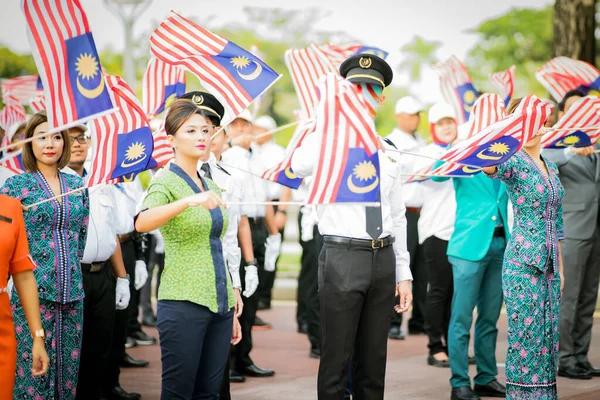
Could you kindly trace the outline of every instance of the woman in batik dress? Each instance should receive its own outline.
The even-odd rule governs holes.
[[[25,313],[17,293],[13,292],[11,300],[17,343],[17,360],[14,399],[66,400],[75,398],[77,384],[82,334],[84,294],[80,261],[83,254],[86,239],[88,215],[88,191],[82,190],[58,198],[56,197],[82,187],[83,183],[80,177],[59,171],[69,162],[71,144],[67,131],[47,135],[48,125],[45,111],[31,117],[26,129],[26,138],[37,137],[23,146],[22,161],[27,172],[8,178],[0,192],[17,199],[24,206],[30,206],[24,213],[25,226],[31,255],[37,266],[34,273],[37,283],[45,344],[50,361],[47,375],[33,376],[31,372],[31,352],[33,339],[28,327]],[[33,205],[44,200],[49,201]]]
[[[495,167],[484,168],[484,172],[505,182],[514,210],[514,224],[512,233],[506,249],[503,268],[503,290],[508,320],[508,346],[506,358],[506,399],[530,399],[540,400],[557,399],[556,377],[559,339],[559,309],[563,280],[563,266],[559,240],[564,239],[562,201],[564,190],[558,176],[558,169],[554,163],[543,158],[540,153],[540,141],[543,128],[522,150],[502,164]]]

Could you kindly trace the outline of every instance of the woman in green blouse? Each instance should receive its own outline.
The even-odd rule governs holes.
[[[158,329],[160,338],[162,369],[162,400],[204,398],[218,399],[220,385],[229,352],[235,307],[240,298],[238,289],[233,290],[231,281],[225,265],[221,240],[227,228],[228,218],[220,197],[220,190],[212,181],[204,179],[197,174],[198,161],[210,151],[211,137],[216,131],[221,117],[209,106],[197,107],[191,100],[179,99],[173,103],[166,118],[165,127],[169,140],[175,151],[175,160],[157,173],[149,187],[140,213],[135,222],[136,230],[146,233],[159,228],[165,242],[165,264],[158,295]]]

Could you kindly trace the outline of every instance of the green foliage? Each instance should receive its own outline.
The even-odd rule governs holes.
[[[21,55],[13,52],[7,47],[0,45],[0,77],[5,78],[11,78],[24,75],[37,74],[37,69],[33,57],[29,54],[25,55]]]
[[[435,64],[439,59],[434,54],[441,45],[441,42],[433,41],[428,41],[419,36],[415,36],[412,41],[402,46],[400,50],[402,53],[404,61],[399,65],[399,69],[408,71],[410,76],[411,80],[416,81],[420,80],[421,76],[421,70],[423,66],[427,66]]]

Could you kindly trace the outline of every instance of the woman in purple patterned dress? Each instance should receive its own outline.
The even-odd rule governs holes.
[[[539,134],[523,146],[522,150],[502,164],[495,167],[484,168],[484,172],[505,182],[514,208],[514,224],[512,234],[506,249],[503,268],[503,290],[508,320],[508,347],[506,359],[506,399],[529,399],[542,400],[557,399],[556,377],[559,339],[559,307],[563,282],[563,266],[559,239],[564,239],[562,201],[564,190],[558,176],[558,169],[555,164],[541,156],[540,145],[541,136]]]
[[[31,255],[37,266],[34,273],[38,286],[39,302],[46,347],[50,362],[47,375],[41,376],[31,376],[32,337],[27,326],[26,315],[17,293],[13,292],[11,300],[17,343],[17,360],[14,399],[65,400],[75,398],[77,384],[82,334],[84,295],[80,262],[86,241],[88,214],[88,195],[86,189],[58,198],[54,197],[83,187],[81,177],[60,172],[70,159],[70,136],[65,132],[43,135],[49,130],[45,112],[40,112],[29,119],[26,131],[26,139],[39,134],[34,140],[24,145],[22,155],[24,167],[28,172],[8,178],[0,192],[17,199],[24,206],[31,206],[24,214],[25,226]],[[38,205],[31,205],[51,198],[55,198]]]

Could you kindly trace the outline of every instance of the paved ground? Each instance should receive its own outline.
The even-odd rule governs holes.
[[[232,384],[232,398],[246,400],[289,399],[300,400],[316,398],[316,374],[319,362],[308,357],[309,346],[307,338],[303,335],[296,333],[295,314],[295,305],[291,302],[282,302],[276,304],[272,310],[260,312],[261,317],[274,325],[272,330],[253,333],[255,345],[252,356],[257,365],[277,370],[274,378],[249,378],[244,384]],[[426,365],[426,336],[411,336],[403,341],[390,341],[386,383],[386,399],[432,400],[449,398],[449,370],[430,367]],[[140,392],[145,400],[158,400],[160,396],[160,351],[158,345],[130,349],[133,357],[147,359],[151,363],[148,369],[123,370],[121,381],[122,386],[128,390]],[[559,389],[560,399],[579,400],[600,399],[600,378],[584,381],[577,381],[559,378]],[[504,355],[506,348],[506,319],[503,314],[499,323],[500,331],[497,352],[497,359],[499,363],[499,380],[504,381]],[[596,319],[591,352],[591,362],[600,366],[600,319]],[[155,329],[146,329],[147,333],[156,334]],[[472,377],[476,368],[472,367]]]

